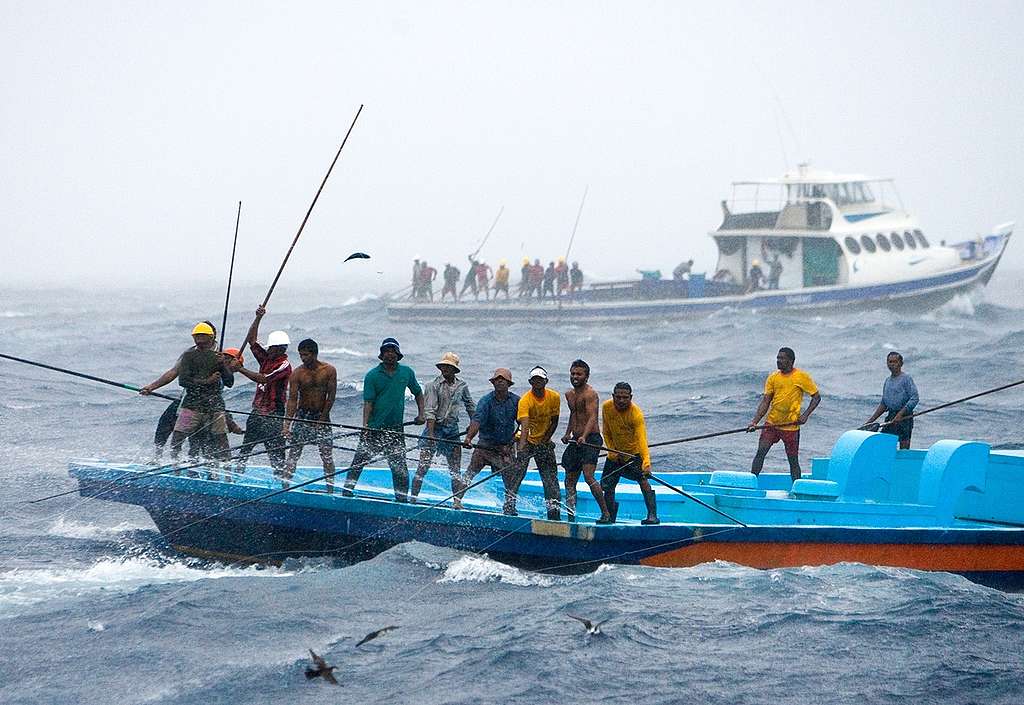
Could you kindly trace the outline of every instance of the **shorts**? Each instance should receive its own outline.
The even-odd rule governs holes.
[[[642,458],[632,458],[628,460],[614,460],[609,457],[605,461],[600,480],[601,487],[606,492],[615,488],[621,478],[625,478],[639,483],[645,476],[642,470]]]
[[[571,442],[563,453],[562,464],[567,472],[580,472],[584,466],[596,466],[603,441],[601,434],[595,432],[587,435],[585,441],[587,445]]]
[[[798,455],[799,451],[799,437],[800,433],[799,429],[793,430],[783,430],[772,426],[768,426],[762,430],[759,444],[770,447],[781,440],[784,445],[786,455],[789,457]]]
[[[310,423],[320,420],[320,411],[299,410],[291,426],[291,445],[306,444],[316,444],[321,447],[333,445],[333,436],[332,427],[325,423]]]
[[[202,429],[213,435],[226,435],[227,428],[224,410],[205,412],[180,407],[173,431],[189,435],[193,435]]]
[[[914,422],[914,418],[906,418],[896,423],[882,426],[881,425],[880,432],[898,436],[898,440],[909,442],[913,431]],[[888,413],[885,420],[887,422],[891,421],[897,415],[898,411]]]
[[[429,437],[426,427],[422,433],[417,443],[417,448],[423,451],[427,451],[432,456],[436,453],[441,455],[449,462],[449,467],[453,467],[453,463],[461,445],[460,439],[461,435],[457,423],[450,426],[435,426],[433,438]]]
[[[468,470],[473,472],[478,471],[484,467],[489,466],[495,471],[506,472],[513,468],[515,461],[514,445],[511,443],[503,445],[491,443],[481,439],[478,446],[474,449],[468,465]]]

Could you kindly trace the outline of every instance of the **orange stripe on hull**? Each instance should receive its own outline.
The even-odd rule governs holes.
[[[687,547],[676,549],[641,559],[640,564],[661,567],[688,567],[715,560],[721,560],[762,569],[818,565],[828,565],[844,562],[857,562],[866,564],[952,572],[989,571],[1024,571],[1024,546],[990,545],[799,543],[753,542],[736,543],[726,542],[698,542]]]

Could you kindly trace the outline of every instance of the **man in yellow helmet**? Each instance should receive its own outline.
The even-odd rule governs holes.
[[[494,276],[494,298],[497,299],[498,293],[502,291],[506,294],[506,299],[509,299],[509,279],[510,271],[507,266],[506,260],[502,259],[499,264]]]

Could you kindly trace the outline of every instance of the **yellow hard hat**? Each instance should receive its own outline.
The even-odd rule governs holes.
[[[522,262],[524,265],[529,264],[529,259],[528,257],[524,257]]]
[[[213,336],[214,334],[213,328],[208,324],[204,322],[200,322],[195,325],[191,332],[191,335],[204,334]]]
[[[506,261],[505,259],[501,259],[499,262],[500,266],[505,266],[507,262]]]
[[[565,262],[565,258],[563,257],[559,257],[558,260],[559,263],[563,263]]]

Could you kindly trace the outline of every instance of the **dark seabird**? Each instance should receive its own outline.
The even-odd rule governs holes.
[[[608,621],[607,619],[596,623],[594,623],[587,619],[571,614],[567,614],[567,616],[582,623],[586,629],[587,633],[592,635],[603,634],[600,627]]]
[[[363,637],[355,646],[358,647],[365,643],[375,639],[399,627],[396,626],[388,626],[372,632]]]
[[[312,679],[318,677],[322,677],[326,681],[337,686],[339,684],[332,672],[337,668],[333,666],[328,666],[324,659],[309,648],[310,655],[316,668],[306,668],[305,675],[307,679]]]
[[[360,252],[355,252],[346,257],[345,262],[354,259],[370,259],[370,255]]]

